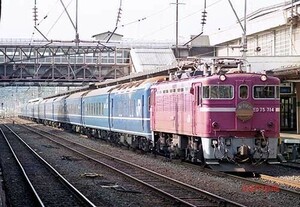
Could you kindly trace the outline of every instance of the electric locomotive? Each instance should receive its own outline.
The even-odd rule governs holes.
[[[239,68],[223,69],[219,66],[217,69],[214,64],[209,72],[204,63],[203,74],[198,76],[187,76],[168,81],[157,83],[151,87],[151,126],[154,136],[154,141],[158,149],[162,151],[168,151],[172,156],[181,158],[195,162],[200,162],[215,166],[219,165],[224,162],[229,163],[250,163],[255,165],[260,164],[266,161],[276,160],[277,156],[277,151],[278,139],[280,131],[279,121],[280,103],[279,90],[280,80],[277,78],[258,73],[252,73],[244,71]],[[241,62],[237,62],[238,67]],[[224,62],[220,61],[220,65]]]

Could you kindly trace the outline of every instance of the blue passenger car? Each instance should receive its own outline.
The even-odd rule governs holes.
[[[121,141],[124,140],[124,142],[134,146],[138,146],[138,148],[142,148],[146,150],[153,142],[152,134],[150,128],[150,88],[153,83],[161,78],[153,78],[151,79],[143,80],[130,83],[123,84],[115,87],[111,90],[110,99],[110,121],[111,131],[119,133]]]
[[[51,99],[46,99],[41,103],[44,105],[45,115],[45,121],[46,123],[50,123],[54,121],[54,119],[53,114],[54,116],[53,107],[53,101],[56,99],[54,98],[49,98]]]
[[[87,93],[87,91],[83,91],[85,92],[80,92],[74,93],[66,97],[66,108],[67,122],[72,125],[78,126],[82,126],[82,98],[85,93]]]
[[[98,130],[110,130],[109,119],[109,114],[110,94],[109,90],[110,91],[112,87],[104,87],[106,88],[101,88],[93,90],[89,92],[83,96],[83,117],[82,115],[83,126],[88,128],[92,128]]]
[[[33,105],[33,117],[35,120],[39,120],[40,115],[39,114],[39,102],[41,101],[37,100],[32,103]]]
[[[39,117],[42,122],[44,121],[46,117],[45,110],[45,103],[47,99],[42,100],[40,101],[38,106],[39,110]]]
[[[62,96],[61,96],[54,99],[53,104],[53,118],[55,122],[60,123],[66,123],[67,121],[66,109],[66,105],[65,101],[66,95]]]
[[[34,115],[33,117],[34,110],[33,103],[32,102],[28,102],[25,107],[26,108],[24,112],[25,112],[24,115],[31,119],[33,119]]]

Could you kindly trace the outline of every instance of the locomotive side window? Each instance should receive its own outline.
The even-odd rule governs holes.
[[[203,86],[203,94],[202,92],[203,98],[209,98],[210,97],[209,94],[209,86]]]
[[[261,99],[259,98],[266,99],[274,99],[276,94],[276,87],[274,86],[254,86],[253,91],[254,89],[254,98],[256,98]]]
[[[233,98],[233,86],[229,85],[214,85],[210,86],[203,86],[203,98],[218,99],[229,99]]]
[[[241,85],[239,89],[239,95],[240,99],[247,99],[248,97],[248,86],[246,85]]]

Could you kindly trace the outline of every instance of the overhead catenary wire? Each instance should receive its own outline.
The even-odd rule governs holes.
[[[41,20],[40,22],[35,25],[34,26],[34,30],[32,33],[32,37],[31,38],[32,40],[35,33],[34,31],[37,31],[48,41],[49,41],[47,37],[51,31],[60,19],[62,16],[66,11],[66,10],[70,5],[73,1],[74,0],[70,0],[68,4],[65,7],[64,5],[64,9],[60,14],[53,24],[50,28],[45,35],[38,29],[38,25],[39,27],[41,23],[46,19],[47,19],[52,10],[53,10],[54,6],[53,6]],[[59,1],[63,2],[61,1],[63,0],[57,0],[56,5]],[[73,22],[71,21],[73,25],[74,26],[75,26]]]
[[[60,19],[65,12],[65,10],[63,10],[60,14],[56,20],[50,28],[46,34],[47,37],[51,31]],[[66,8],[68,8],[72,2],[74,0],[70,0],[70,1],[66,6]]]
[[[125,27],[131,25],[131,24],[140,23],[142,21],[146,20],[163,12],[171,8],[169,6],[165,8],[154,13],[144,17],[138,19],[127,23],[126,24],[122,24],[121,27]],[[120,0],[120,4],[117,16],[116,24],[114,29],[112,33],[110,35],[107,41],[108,43],[111,37],[119,27],[118,24],[121,20],[122,8],[122,0]]]
[[[161,10],[159,10],[159,11],[144,17],[138,19],[127,23],[126,24],[122,24],[121,27],[125,27],[132,24],[138,23],[152,17],[157,15],[171,8],[169,6]]]
[[[143,36],[144,38],[148,36],[151,36],[156,33],[166,29],[174,25],[174,22],[172,22],[148,34]],[[199,13],[203,11],[203,8],[200,9],[195,11],[179,19],[179,21],[185,20],[186,19]],[[214,6],[214,5],[219,3],[220,2],[224,0],[216,0],[216,1],[211,3],[211,4],[206,5],[206,9],[207,8]]]
[[[56,2],[50,9],[46,14],[47,15],[43,15],[45,16],[38,22],[37,23],[35,22],[34,26],[38,27],[44,20],[48,18],[49,15],[55,7],[55,4],[56,4],[60,1],[58,0]],[[34,34],[35,36],[35,32],[36,28],[34,27],[33,27],[32,37],[31,38],[31,42],[33,39]],[[35,1],[35,7],[36,5],[36,0]]]

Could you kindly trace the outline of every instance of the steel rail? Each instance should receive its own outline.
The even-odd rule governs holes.
[[[56,140],[53,137],[54,136],[71,144],[79,146],[85,149],[96,153],[122,163],[126,165],[129,165],[138,169],[144,171],[153,176],[161,178],[169,181],[181,186],[205,195],[211,198],[216,199],[221,203],[226,203],[227,205],[244,207],[245,205],[241,204],[225,198],[204,190],[187,184],[158,173],[140,166],[122,159],[112,156],[106,153],[101,152],[94,149],[72,141],[64,139],[63,137],[38,129],[41,132],[38,132],[36,128],[32,129],[26,126],[22,125],[22,126],[35,133],[47,138],[53,142],[81,155],[87,158],[107,167],[121,174],[134,180],[155,190],[165,195],[178,201],[179,202],[189,206],[196,206],[183,199],[177,197],[165,191],[160,189],[133,176],[101,161],[83,153]],[[49,134],[47,135],[41,133],[43,133]],[[48,135],[51,134],[52,137]]]
[[[76,196],[83,202],[87,205],[92,207],[96,207],[96,205],[94,204],[84,195],[76,188],[66,179],[54,168],[44,159],[27,144],[21,137],[8,126],[5,123],[4,126],[8,128],[26,147],[44,164],[66,185],[71,192],[75,193]],[[2,132],[2,129],[1,130]]]
[[[1,133],[5,140],[18,165],[21,170],[24,177],[26,181],[30,187],[30,188],[32,191],[37,202],[38,202],[39,206],[44,207],[45,207],[45,206],[42,201],[38,194],[29,178],[26,173],[24,168],[18,158],[14,150],[11,145],[1,127],[0,129]]]

